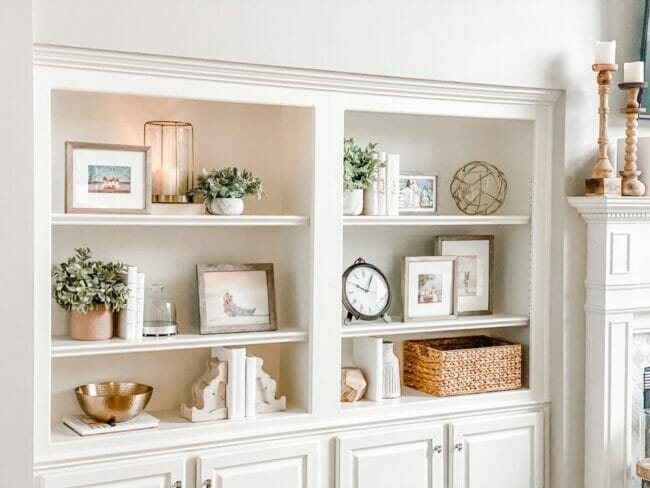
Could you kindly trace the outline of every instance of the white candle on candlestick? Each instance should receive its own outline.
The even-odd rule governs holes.
[[[604,41],[599,41],[596,43],[595,60],[595,64],[608,64],[612,65],[615,64],[616,45],[616,41],[602,42]]]
[[[177,195],[176,172],[174,169],[169,169],[161,168],[153,172],[153,193],[157,195]]]
[[[643,61],[624,63],[624,83],[644,83],[644,73],[645,65]]]

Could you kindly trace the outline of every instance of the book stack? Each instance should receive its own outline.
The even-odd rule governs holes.
[[[136,417],[125,422],[116,423],[112,425],[95,420],[88,416],[82,415],[67,416],[62,419],[63,424],[82,436],[87,436],[103,434],[155,428],[159,426],[159,419],[145,412]]]
[[[145,273],[138,273],[137,266],[127,265],[126,268],[125,279],[129,292],[126,308],[119,313],[117,335],[122,338],[129,340],[142,340],[143,334]]]
[[[364,201],[365,214],[372,216],[381,216],[386,215],[395,216],[399,215],[399,194],[400,156],[397,154],[389,154],[382,152],[377,154],[377,158],[380,164],[374,182],[369,188],[365,190]]]

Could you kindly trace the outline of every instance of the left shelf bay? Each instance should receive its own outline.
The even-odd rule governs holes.
[[[309,222],[309,216],[293,215],[250,215],[228,216],[200,215],[132,215],[110,214],[53,214],[50,221],[53,226],[167,226],[192,227],[231,226],[307,226]]]
[[[161,351],[170,350],[208,348],[221,346],[267,344],[302,342],[307,341],[308,332],[302,329],[294,328],[273,331],[203,335],[197,334],[181,334],[169,337],[152,337],[144,338],[140,341],[130,341],[120,338],[113,338],[108,340],[88,342],[74,340],[66,336],[53,336],[51,343],[51,358],[75,357],[95,355]]]

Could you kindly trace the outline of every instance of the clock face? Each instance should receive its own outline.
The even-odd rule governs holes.
[[[366,264],[360,264],[353,267],[348,274],[345,280],[344,287],[344,293],[352,312],[362,316],[371,317],[379,317],[386,309],[390,299],[389,288],[387,283],[383,275],[378,270],[371,266]]]

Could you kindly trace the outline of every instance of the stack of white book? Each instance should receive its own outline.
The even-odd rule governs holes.
[[[364,202],[364,210],[366,215],[375,216],[387,215],[390,216],[395,216],[399,215],[399,196],[400,156],[397,154],[389,154],[383,152],[376,154],[380,164],[376,174],[374,183],[365,191]]]
[[[141,340],[143,336],[144,326],[144,304],[145,274],[137,271],[137,266],[128,265],[125,277],[129,292],[126,308],[120,312],[118,323],[118,336],[128,340]]]
[[[62,422],[81,436],[86,436],[110,433],[122,432],[154,428],[158,427],[159,423],[159,419],[145,412],[132,419],[125,422],[111,424],[103,423],[93,419],[85,415],[76,415],[63,417]]]

